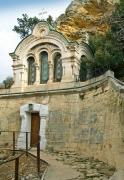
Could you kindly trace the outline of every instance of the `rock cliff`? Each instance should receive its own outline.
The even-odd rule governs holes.
[[[64,14],[61,15],[57,18],[56,25],[57,30],[64,34],[68,39],[73,40],[77,40],[84,36],[85,39],[86,34],[85,32],[94,34],[94,33],[98,32],[101,33],[105,33],[109,28],[109,26],[106,20],[111,14],[114,9],[115,6],[114,5],[120,1],[118,0],[73,0],[69,6],[67,8]]]

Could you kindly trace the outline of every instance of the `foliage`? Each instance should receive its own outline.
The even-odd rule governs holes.
[[[44,19],[39,19],[39,18],[35,16],[36,17],[30,17],[26,14],[22,14],[22,18],[17,18],[17,21],[18,25],[15,25],[13,29],[13,31],[14,31],[21,36],[19,37],[22,38],[22,39],[31,34],[32,31],[35,25],[39,22],[43,20]],[[50,14],[46,20],[49,24],[53,25],[54,21],[53,23],[53,19],[51,15]]]
[[[18,26],[15,25],[13,29],[13,31],[14,31],[19,34],[20,34],[20,37],[23,38],[24,38],[30,34],[34,27],[34,26],[41,20],[36,17],[32,17],[34,18],[28,17],[28,15],[26,14],[22,14],[22,18],[17,18]]]
[[[115,76],[117,77],[124,76],[124,55],[122,51],[116,42],[116,41],[115,37],[114,37],[112,32],[109,32],[105,35],[100,35],[98,34],[93,37],[90,38],[90,44],[94,52],[94,61],[89,65],[92,67],[93,71],[93,76],[102,74],[103,73],[108,70],[111,70],[115,72]]]
[[[12,77],[8,76],[3,82],[3,84],[4,84],[6,89],[10,88],[13,84],[14,82]]]
[[[51,15],[50,14],[46,20],[50,25],[53,25],[54,23],[53,19]]]
[[[91,64],[90,62],[90,66],[93,72],[93,76],[96,76],[101,74],[110,69],[110,70],[114,71],[116,78],[124,76],[124,14],[123,16],[124,8],[124,2],[120,2],[122,3],[120,5],[116,5],[116,8],[112,16],[111,15],[111,19],[110,24],[111,22],[111,27],[109,31],[104,35],[96,34],[95,36],[91,36],[90,39],[90,45],[94,53],[94,60]]]
[[[121,0],[119,5],[118,3],[116,6],[116,8],[111,17],[110,20],[111,29],[116,39],[119,46],[124,53],[124,1],[122,0]]]
[[[87,58],[84,56],[81,57],[81,62],[80,66],[79,75],[80,81],[85,81],[87,78]]]

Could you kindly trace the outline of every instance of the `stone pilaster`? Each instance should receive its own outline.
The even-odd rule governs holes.
[[[40,84],[40,68],[36,62],[36,79],[35,83],[36,85]]]
[[[49,67],[49,78],[48,83],[51,82],[53,82],[53,63],[52,65],[50,61],[48,65]]]

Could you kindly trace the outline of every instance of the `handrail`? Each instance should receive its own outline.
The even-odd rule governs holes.
[[[11,161],[14,161],[15,159],[15,180],[18,180],[19,178],[19,159],[25,152],[28,157],[29,152],[28,151],[32,148],[30,147],[29,149],[28,144],[28,132],[22,132],[25,133],[26,137],[25,136],[26,140],[25,138],[26,141],[24,142],[25,144],[25,148],[19,149],[16,147],[16,143],[14,142],[16,142],[15,133],[19,132],[22,133],[19,131],[0,131],[0,132],[5,133],[12,133],[12,140],[13,138],[12,143],[13,141],[12,145],[9,150],[13,152],[13,153],[12,157],[11,154],[9,157],[11,157],[9,160],[8,156],[5,161],[4,159],[4,161],[0,163],[0,165],[7,163]],[[40,174],[40,137],[37,133],[38,137],[38,140],[36,144],[37,150],[37,172],[39,176]],[[4,150],[4,147],[6,150],[6,145],[5,147],[3,145],[2,150]],[[17,155],[16,152],[20,152],[21,153]],[[33,134],[35,134],[34,132]]]

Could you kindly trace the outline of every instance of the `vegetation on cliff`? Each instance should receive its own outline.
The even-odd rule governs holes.
[[[66,10],[65,13],[59,16],[56,21],[56,26],[57,30],[64,34],[65,37],[71,40],[77,40],[83,37],[85,41],[85,32],[89,33],[90,34],[96,34],[97,32],[103,34],[108,31],[109,27],[109,25],[107,21],[105,21],[112,13],[115,7],[115,0],[107,1],[109,0],[73,0]]]
[[[103,73],[104,72],[109,69],[113,71],[114,71],[115,75],[117,78],[122,77],[124,77],[124,14],[123,16],[124,8],[124,4],[123,0],[119,3],[121,4],[117,4],[115,10],[112,15],[109,19],[109,23],[111,28],[109,30],[106,34],[102,35],[97,33],[95,36],[91,36],[90,39],[90,45],[94,53],[94,62],[90,65],[93,70],[93,75],[94,73],[98,75]]]
[[[98,76],[104,73],[105,71],[110,70],[114,71],[116,77],[118,78],[124,76],[124,14],[123,16],[124,8],[124,1],[112,0],[73,0],[66,10],[65,13],[58,17],[56,24],[57,30],[64,34],[69,40],[77,40],[81,39],[86,42],[86,33],[90,34],[89,35],[89,43],[94,53],[94,60],[90,61],[83,57],[83,63],[81,63],[80,74],[80,80],[83,81],[90,77]],[[86,78],[86,74],[90,69],[90,76]]]
[[[83,62],[81,65],[80,73],[80,77],[83,82],[89,69],[91,73],[90,77],[98,76],[102,74],[109,69],[115,72],[115,76],[118,78],[120,77],[124,77],[124,14],[123,16],[124,8],[124,1],[122,0],[118,3],[119,0],[73,0],[71,4],[67,8],[64,14],[60,15],[54,24],[52,17],[50,16],[46,19],[50,24],[55,25],[57,30],[61,32],[66,38],[73,41],[81,39],[86,42],[86,34],[89,34],[89,43],[94,53],[94,60],[87,62],[86,58],[82,60]],[[26,14],[22,14],[22,18],[17,18],[18,26],[14,26],[14,31],[19,34],[23,38],[30,34],[34,26],[41,20],[36,17],[31,18]]]

